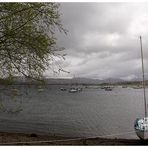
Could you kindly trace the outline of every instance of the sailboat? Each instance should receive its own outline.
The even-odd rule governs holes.
[[[137,135],[141,140],[145,140],[148,139],[148,123],[147,108],[146,96],[145,91],[145,79],[144,70],[143,55],[142,42],[142,38],[140,35],[140,40],[141,54],[142,70],[143,81],[142,82],[143,86],[143,90],[144,102],[145,116],[142,118],[137,118],[134,125],[135,130]]]

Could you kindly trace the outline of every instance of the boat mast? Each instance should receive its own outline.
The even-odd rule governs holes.
[[[144,98],[145,114],[145,117],[147,117],[147,107],[146,100],[145,87],[145,82],[144,69],[143,55],[142,41],[142,37],[140,35],[140,41],[141,51],[141,55],[142,69],[143,83],[141,84],[143,84]]]

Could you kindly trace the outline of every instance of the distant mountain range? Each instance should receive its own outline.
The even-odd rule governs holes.
[[[86,78],[82,78],[76,77],[78,78],[67,79],[61,78],[57,79],[53,78],[49,78],[45,80],[47,84],[87,84],[85,85],[91,84],[95,85],[98,84],[107,83],[112,84],[121,82],[125,82],[124,80],[120,79],[110,78],[102,80],[98,79]],[[22,83],[20,84],[24,83],[22,84],[27,83],[38,83],[38,82],[33,80],[22,77],[15,77],[14,82],[15,83],[19,84]]]

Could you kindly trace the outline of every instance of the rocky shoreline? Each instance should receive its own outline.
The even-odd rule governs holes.
[[[31,134],[15,133],[11,133],[1,132],[0,135],[0,145],[91,145],[105,145],[103,146],[108,145],[119,145],[123,146],[130,145],[148,145],[148,141],[141,141],[138,139],[116,139],[98,138],[100,137],[94,138],[87,138],[89,139],[78,138],[64,137],[41,135]]]

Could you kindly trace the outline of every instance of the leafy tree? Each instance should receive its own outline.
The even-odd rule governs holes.
[[[59,10],[59,4],[55,3],[0,3],[0,78],[9,77],[16,75],[21,74],[27,77],[37,78],[38,79],[42,78],[43,72],[50,66],[49,63],[50,60],[53,60],[54,56],[57,56],[56,52],[64,49],[56,47],[56,39],[55,34],[57,30],[66,33],[66,32],[61,23],[60,15]]]

